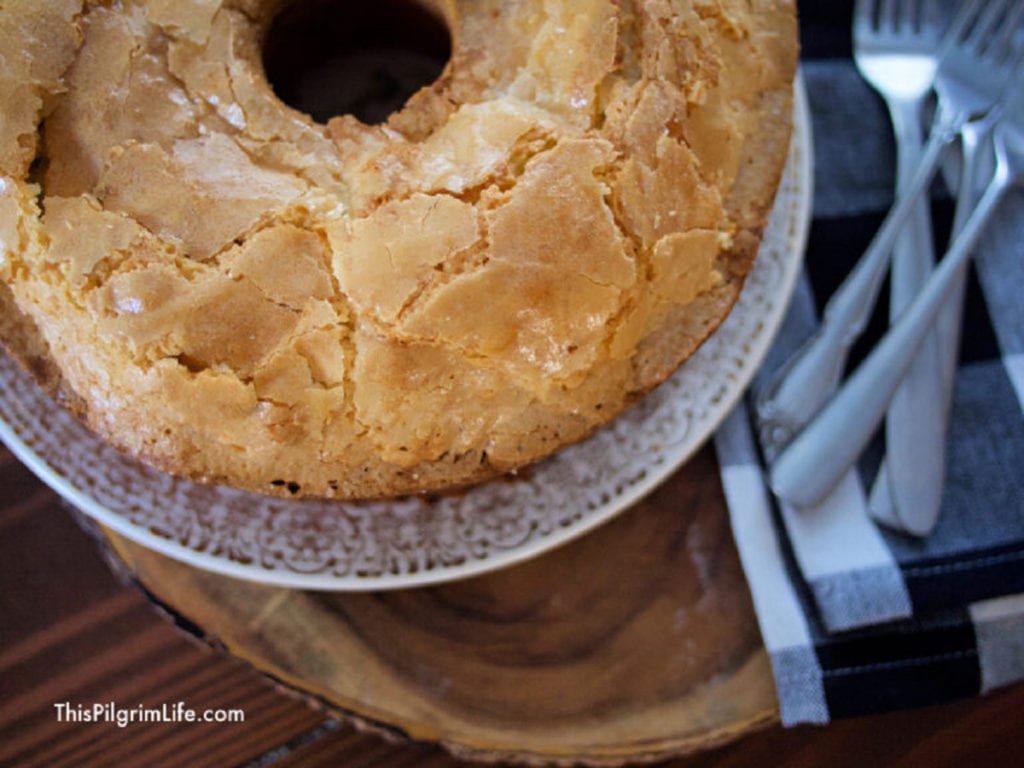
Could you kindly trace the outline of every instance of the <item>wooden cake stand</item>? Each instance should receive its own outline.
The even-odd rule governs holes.
[[[335,715],[398,739],[438,743],[460,757],[511,762],[616,765],[661,759],[710,748],[778,720],[772,677],[732,538],[713,452],[705,448],[644,501],[588,535],[533,560],[495,573],[438,586],[371,593],[326,593],[264,586],[194,569],[104,530],[116,558],[158,602],[214,646],[222,648]]]

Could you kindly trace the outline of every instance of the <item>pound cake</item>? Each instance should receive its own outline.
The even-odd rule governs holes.
[[[728,315],[755,255],[786,158],[797,48],[792,0],[420,0],[449,29],[452,53],[443,73],[377,126],[343,114],[321,124],[278,99],[264,71],[262,41],[286,2],[269,0],[3,0],[0,23],[0,274],[8,345],[29,326],[41,350],[34,360],[101,438],[133,457],[192,479],[281,495],[364,499],[458,487],[518,469],[592,433],[669,376]]]

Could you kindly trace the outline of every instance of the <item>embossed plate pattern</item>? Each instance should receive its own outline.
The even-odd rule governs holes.
[[[298,502],[192,483],[132,462],[101,442],[74,417],[55,405],[11,359],[0,355],[0,437],[27,466],[72,504],[102,524],[147,547],[207,570],[275,585],[324,590],[379,590],[437,583],[504,567],[555,547],[601,524],[643,496],[701,447],[745,389],[764,356],[782,318],[800,268],[809,223],[812,181],[810,124],[803,85],[798,83],[789,163],[756,264],[731,315],[693,357],[652,394],[584,442],[563,450],[516,479],[490,482],[459,495],[376,503]]]

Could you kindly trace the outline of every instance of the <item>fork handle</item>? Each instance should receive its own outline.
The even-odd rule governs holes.
[[[894,395],[886,416],[886,457],[879,473],[878,487],[872,491],[870,506],[874,515],[899,528],[921,535],[929,530],[936,519],[943,485],[945,414],[942,376],[941,341],[936,331],[925,338],[904,379]],[[934,250],[929,202],[925,194],[915,201],[907,226],[896,240],[891,271],[890,321],[894,322],[922,288],[934,266]],[[894,127],[902,139],[897,148],[897,194],[906,189],[922,154],[921,101],[892,100],[889,106]]]
[[[899,233],[894,248],[890,305],[890,318],[895,319],[917,294],[933,268],[935,259],[929,199],[927,195],[921,194],[915,198],[904,229]],[[924,150],[924,134],[921,120],[924,99],[893,99],[888,102],[895,133],[898,137],[897,151],[896,196],[903,196],[910,189]]]
[[[807,427],[779,454],[770,471],[770,483],[777,495],[797,507],[809,507],[822,502],[861,453],[879,424],[920,343],[930,330],[936,315],[956,287],[959,275],[966,266],[972,248],[1009,185],[1007,174],[996,174],[963,229],[920,293],[840,391]]]
[[[942,121],[933,128],[919,165],[905,193],[899,197],[862,257],[828,302],[819,328],[787,363],[776,372],[757,400],[756,406],[761,441],[769,462],[817,412],[836,388],[841,377],[850,348],[865,327],[878,294],[898,234],[913,210],[914,205],[934,176],[941,152],[959,127]]]
[[[881,465],[870,495],[869,507],[874,517],[889,526],[917,536],[925,536],[934,528],[941,508],[946,449],[945,443],[957,367],[967,268],[966,262],[953,279],[948,299],[938,313],[933,333],[925,341],[904,383],[897,392],[887,416],[887,442],[900,437],[891,423],[902,393],[907,389],[906,383],[921,365],[921,357],[930,352],[937,355],[937,398],[928,406],[938,408],[938,420],[931,423],[936,434],[920,436],[922,455],[916,462],[916,477],[912,480],[903,480],[906,488],[913,487],[912,501],[900,501],[899,480],[890,474],[890,464],[896,454],[890,445]],[[991,130],[999,111],[995,111],[981,120],[965,125],[960,134],[962,158],[952,230],[954,240],[963,229],[977,198],[977,176],[983,156],[982,150],[991,147]]]

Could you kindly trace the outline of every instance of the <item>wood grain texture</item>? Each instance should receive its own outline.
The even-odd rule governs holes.
[[[253,760],[323,722],[323,716],[280,692],[241,662],[187,639],[155,611],[140,590],[117,581],[99,556],[93,541],[77,526],[58,500],[5,450],[0,450],[0,695],[0,766],[59,768],[65,766],[225,766]],[[134,724],[124,729],[109,723],[58,722],[54,705],[115,702],[123,707],[156,706],[181,701],[194,708],[242,708],[247,721],[228,725]]]
[[[0,766],[74,766],[82,768],[174,768],[178,766],[241,768],[450,768],[484,765],[478,761],[460,761],[435,744],[409,741],[401,732],[364,732],[325,716],[247,665],[192,641],[153,609],[139,588],[112,578],[93,541],[73,523],[67,509],[5,450],[0,453]],[[982,698],[916,710],[836,722],[824,728],[759,728],[727,745],[657,763],[664,768],[733,768],[768,765],[780,768],[851,767],[903,768],[1017,764],[1024,741],[1024,684]],[[111,725],[58,723],[52,714],[55,701],[114,701],[130,707],[140,699],[155,704],[180,699],[195,707],[239,705],[248,713],[245,724],[202,725],[186,724],[137,725],[123,730]]]
[[[774,688],[729,530],[713,456],[706,451],[641,504],[590,535],[525,564],[488,575],[436,587],[367,594],[312,593],[251,584],[194,570],[107,533],[117,552],[146,589],[177,610],[219,644],[281,682],[322,702],[328,709],[410,740],[439,743],[463,757],[524,761],[610,764],[662,758],[712,746],[774,720]]]

